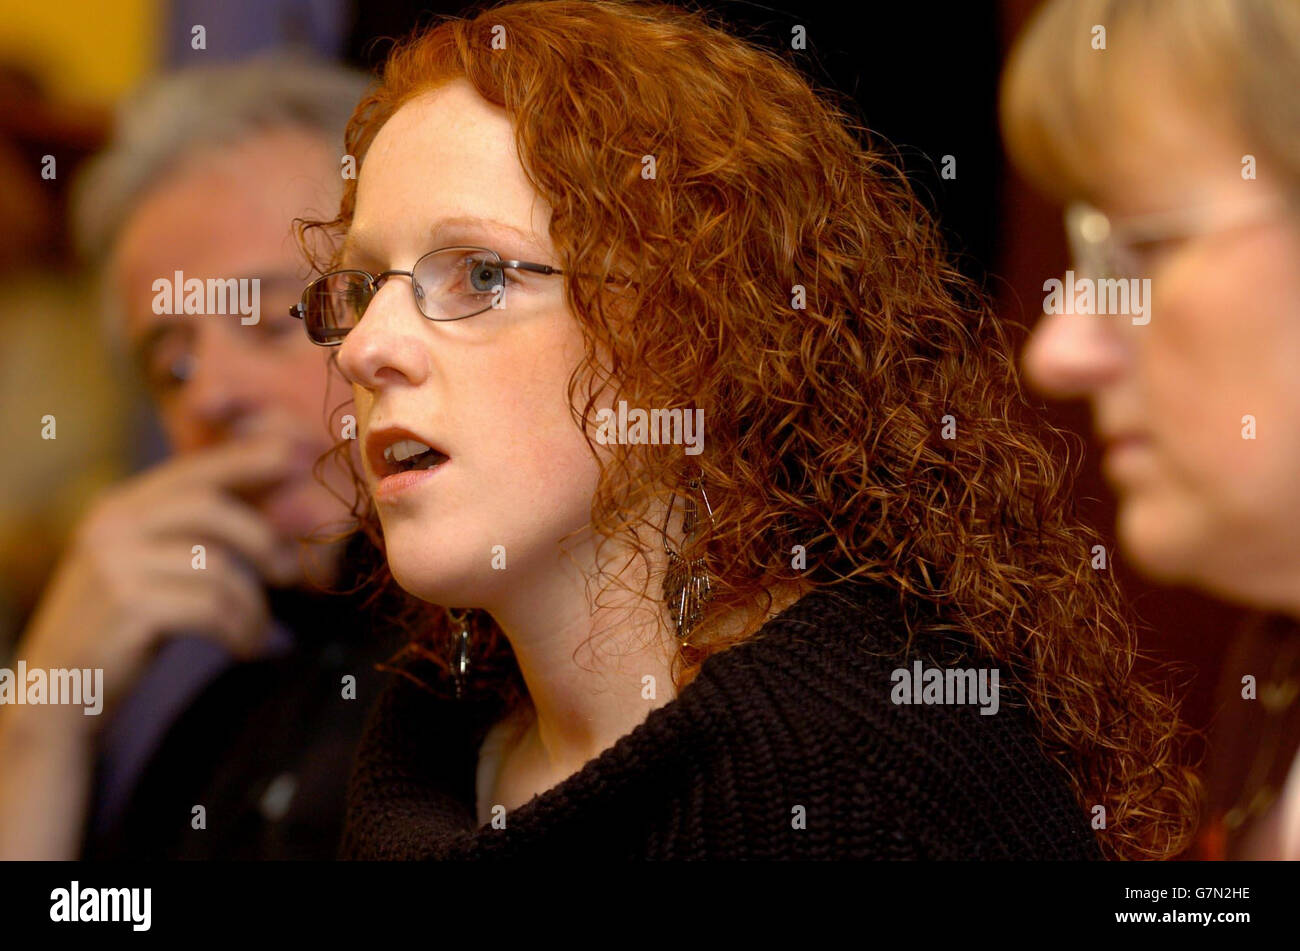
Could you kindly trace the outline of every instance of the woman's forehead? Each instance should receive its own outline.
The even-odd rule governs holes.
[[[505,164],[511,162],[518,163],[514,140],[514,126],[508,114],[479,95],[466,80],[460,79],[423,91],[400,105],[379,130],[367,154],[367,162],[371,155],[381,155],[390,150],[403,153],[415,150],[426,151],[432,148],[437,155],[468,153],[479,159]]]
[[[1246,147],[1225,99],[1207,100],[1187,77],[1178,74],[1175,66],[1157,60],[1113,65],[1089,93],[1077,95],[1054,133],[1054,146],[1068,190],[1087,200],[1125,214],[1140,214],[1192,199],[1197,193],[1240,182],[1240,158]]]
[[[483,100],[465,82],[426,93],[401,106],[379,131],[359,170],[356,207],[346,246],[362,252],[397,227],[418,227],[424,235],[437,240],[493,236],[541,249],[548,246],[549,206],[539,197],[516,157],[513,127],[505,113]]]

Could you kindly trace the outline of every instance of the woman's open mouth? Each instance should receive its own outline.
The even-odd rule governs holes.
[[[388,475],[419,469],[431,469],[446,461],[448,457],[440,451],[414,439],[403,439],[384,448],[383,455],[389,467]]]
[[[369,456],[376,479],[374,494],[377,501],[388,501],[432,477],[445,466],[449,459],[448,455],[429,443],[417,438],[411,432],[395,428],[389,428],[372,433],[368,442]]]

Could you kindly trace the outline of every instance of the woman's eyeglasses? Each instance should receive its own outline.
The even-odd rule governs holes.
[[[1095,207],[1083,202],[1072,203],[1065,209],[1065,228],[1069,242],[1073,266],[1093,277],[1130,277],[1140,275],[1151,252],[1169,244],[1199,235],[1224,231],[1262,221],[1292,206],[1292,198],[1269,194],[1232,203],[1179,209],[1142,216],[1114,219]]]
[[[307,286],[299,303],[288,310],[292,316],[303,320],[310,340],[321,346],[338,346],[346,334],[357,325],[385,280],[392,276],[408,276],[417,307],[426,318],[436,321],[462,320],[505,305],[506,269],[520,269],[548,275],[564,273],[559,269],[547,265],[517,260],[504,260],[494,251],[482,247],[458,246],[434,250],[418,259],[410,271],[390,270],[375,274],[359,269],[341,269],[324,274]]]

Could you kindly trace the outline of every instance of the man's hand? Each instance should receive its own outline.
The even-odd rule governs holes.
[[[179,632],[207,634],[241,658],[254,657],[265,645],[269,618],[264,586],[290,584],[301,576],[295,544],[280,539],[246,497],[277,483],[293,472],[292,445],[282,437],[264,435],[170,460],[106,493],[78,528],[16,652],[32,668],[102,668],[105,710],[132,687],[162,639]],[[75,859],[89,799],[95,734],[103,717],[88,717],[81,706],[22,705],[0,709],[0,859]],[[206,567],[195,568],[193,546],[204,545]]]
[[[106,709],[130,689],[163,638],[180,632],[210,635],[244,660],[263,649],[269,621],[264,587],[292,583],[301,575],[295,543],[280,539],[266,521],[241,495],[273,484],[290,473],[292,448],[284,438],[262,436],[171,459],[108,492],[79,526],[17,651],[30,668],[103,668]],[[194,568],[194,545],[204,545],[206,567]],[[77,708],[77,718],[94,726],[96,718],[85,718]]]

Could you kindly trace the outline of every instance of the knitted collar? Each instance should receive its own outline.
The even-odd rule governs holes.
[[[368,775],[361,797],[354,794],[349,817],[350,848],[364,857],[405,858],[453,858],[481,852],[483,844],[502,838],[499,830],[477,824],[476,781],[478,750],[488,729],[504,712],[499,698],[454,701],[402,678],[389,684],[376,708],[372,731],[357,770]],[[794,676],[825,638],[862,640],[864,633],[864,613],[890,619],[889,590],[855,582],[809,593],[767,623],[748,640],[708,658],[695,679],[670,702],[649,712],[647,719],[569,777],[510,812],[504,817],[513,839],[609,808],[626,794],[642,800],[683,767],[696,748],[692,740],[716,716],[699,701],[700,693],[727,682],[727,673],[744,667],[754,651],[779,651]],[[416,679],[435,681],[434,667],[426,661],[412,661],[404,667]],[[899,624],[896,601],[888,629]]]

